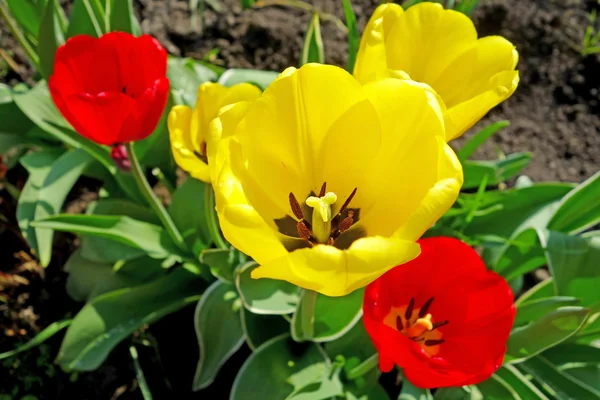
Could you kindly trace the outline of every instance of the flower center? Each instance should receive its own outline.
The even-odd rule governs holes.
[[[415,308],[415,302],[413,297],[407,305],[402,307],[393,307],[385,318],[383,322],[387,325],[398,331],[410,339],[418,343],[429,356],[435,356],[440,350],[440,345],[444,343],[443,334],[437,329],[449,323],[447,320],[433,322],[432,315],[428,311],[434,299],[433,297],[425,302],[421,308]]]
[[[306,205],[314,209],[312,213],[311,224],[306,220],[300,204],[293,193],[289,193],[289,201],[294,216],[298,219],[296,227],[298,232],[299,237],[307,241],[312,245],[317,244],[324,244],[333,245],[335,241],[342,233],[346,231],[355,223],[353,210],[346,210],[357,190],[355,188],[341,207],[336,215],[332,219],[332,206],[336,203],[338,198],[336,194],[332,192],[326,192],[326,183],[323,183],[320,192],[318,196],[309,196],[306,200]],[[344,212],[346,216],[343,219]]]

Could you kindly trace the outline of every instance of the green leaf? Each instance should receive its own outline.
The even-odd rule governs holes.
[[[470,224],[466,228],[464,233],[469,236],[474,236],[488,234],[506,237],[511,237],[517,228],[524,229],[528,227],[524,222],[546,206],[557,201],[570,191],[573,186],[569,184],[557,183],[544,183],[525,188],[486,192],[478,211]],[[476,195],[460,196],[467,201],[472,201]]]
[[[162,227],[133,219],[125,216],[107,216],[62,214],[34,222],[33,225],[38,228],[44,228],[83,234],[93,235],[110,239],[140,249],[153,258],[166,258],[172,255],[188,256],[180,253],[177,246],[171,241],[170,237]]]
[[[310,383],[301,388],[288,397],[289,400],[328,400],[343,395],[343,385],[339,377],[340,371],[339,369],[328,374],[324,374],[319,382]],[[310,371],[310,374],[321,369],[320,366],[306,368]]]
[[[50,171],[46,177],[42,186],[39,191],[39,199],[37,203],[34,216],[36,221],[59,213],[68,194],[83,172],[94,160],[90,155],[81,149],[74,149],[63,154],[54,162]],[[41,229],[36,229],[37,240],[40,262],[40,264],[45,267],[49,265],[52,256],[53,230]]]
[[[553,278],[551,277],[537,284],[522,295],[516,300],[515,304],[517,307],[537,300],[554,296]]]
[[[264,343],[273,338],[289,331],[289,324],[287,320],[281,316],[273,315],[267,315],[255,314],[249,311],[245,308],[242,308],[240,315],[242,327],[245,335],[246,341],[251,350],[255,350]]]
[[[559,366],[567,364],[590,365],[600,365],[600,348],[592,346],[574,343],[562,343],[559,345],[551,348],[542,353],[542,356],[553,364]]]
[[[12,90],[7,85],[0,83],[0,134],[8,134],[25,135],[34,125],[32,121],[21,111],[14,101],[12,95]],[[23,4],[27,4],[27,0],[18,0],[23,2]]]
[[[110,31],[120,31],[130,33],[136,36],[141,35],[141,29],[134,12],[133,5],[133,0],[107,0],[107,9],[106,16],[110,23]]]
[[[55,322],[49,325],[29,341],[15,349],[11,351],[0,353],[0,360],[11,357],[21,352],[29,350],[38,346],[44,342],[69,325],[73,321],[69,319]]]
[[[104,33],[102,27],[104,20],[104,15],[101,13],[102,9],[96,9],[91,2],[98,0],[75,0],[72,7],[67,34],[67,38],[82,34],[99,37]]]
[[[250,262],[243,266],[236,272],[235,283],[241,299],[245,307],[250,311],[257,314],[269,314],[276,315],[289,314],[294,312],[299,301],[299,288],[285,281],[265,278],[257,279],[252,279],[250,275],[251,271],[258,266],[255,262]]]
[[[319,15],[316,11],[309,22],[305,37],[301,56],[300,65],[303,65],[309,63],[324,63],[324,52],[319,19]]]
[[[175,102],[179,104],[183,103],[193,108],[197,100],[197,93],[199,85],[205,82],[217,80],[217,74],[209,68],[201,63],[189,58],[168,57],[168,64],[167,75],[171,84],[171,89],[174,94],[175,99],[181,99]]]
[[[515,327],[527,324],[527,323],[535,321],[541,318],[545,315],[562,307],[576,305],[581,301],[575,297],[557,296],[553,297],[545,298],[527,302],[527,303],[518,305],[514,325]]]
[[[194,322],[200,351],[200,356],[193,382],[193,390],[199,390],[205,388],[213,382],[218,372],[224,363],[240,348],[244,341],[244,333],[242,329],[238,311],[234,306],[234,301],[237,297],[234,286],[216,280],[205,292],[197,305]]]
[[[507,384],[515,390],[521,400],[551,400],[524,376],[518,369],[511,365],[507,364],[494,373],[503,380]]]
[[[463,166],[464,178],[463,189],[469,189],[478,188],[482,180],[487,176],[487,186],[492,186],[504,182],[513,177],[526,167],[532,159],[532,153],[516,153],[508,155],[505,159],[491,161],[473,161],[467,160],[463,161]]]
[[[513,363],[522,361],[540,353],[545,350],[562,342],[576,333],[582,326],[590,310],[582,307],[569,306],[559,308],[545,315],[541,318],[525,326],[515,328],[511,333],[507,345],[507,352],[504,361]]]
[[[546,257],[540,242],[536,229],[527,229],[518,233],[516,237],[512,238],[499,257],[493,268],[495,272],[501,275],[508,281],[517,278],[546,264]]]
[[[202,243],[207,244],[211,242],[206,215],[203,211],[206,206],[204,194],[206,185],[204,182],[189,177],[173,194],[171,199],[171,203],[168,208],[168,211],[178,229],[187,240],[188,236],[192,239],[199,238]]]
[[[476,386],[465,386],[461,387],[451,387],[441,388],[436,391],[434,397],[435,400],[483,400],[483,396],[479,390]]]
[[[74,370],[88,371],[93,370],[102,364],[112,349],[125,338],[145,324],[151,324],[164,316],[198,300],[198,295],[202,287],[202,280],[196,275],[183,268],[178,268],[165,277],[147,284],[131,288],[127,288],[107,293],[95,298],[82,309],[75,317],[65,336],[57,358],[57,363],[67,371]]]
[[[66,286],[67,294],[76,301],[88,301],[104,293],[127,287],[131,287],[146,283],[158,278],[165,274],[165,270],[161,267],[161,261],[147,257],[142,257],[115,265],[91,261],[83,257],[81,249],[77,249],[71,255],[65,264],[64,269],[68,274]]]
[[[305,343],[299,344],[292,341],[289,335],[285,334],[272,339],[260,346],[244,363],[234,381],[231,393],[230,400],[250,400],[283,399],[312,384],[317,384],[328,376],[329,361],[318,345],[314,343]],[[311,400],[318,400],[314,396]],[[262,382],[269,384],[256,384]]]
[[[583,366],[578,366],[562,369],[563,372],[577,380],[600,392],[600,366],[596,365],[587,365]]]
[[[364,293],[364,289],[360,289],[342,297],[328,297],[317,293],[316,302],[314,308],[314,314],[313,331],[309,338],[316,342],[328,342],[337,339],[342,336],[351,329],[360,319],[362,315],[362,302]],[[299,313],[300,303],[292,320],[292,332],[296,332],[301,332]],[[295,339],[308,338],[300,333],[298,337],[293,333],[292,335]]]
[[[228,283],[234,283],[234,270],[239,264],[239,253],[233,247],[228,249],[210,249],[202,251],[200,258],[200,262],[209,266],[213,275],[217,277],[221,280]]]
[[[427,389],[422,389],[415,386],[406,378],[403,381],[402,388],[401,392],[397,400],[432,400],[433,398],[429,390]]]
[[[36,1],[32,0],[6,0],[9,9],[12,15],[21,27],[28,33],[34,37],[37,38],[39,34],[40,24],[43,13],[39,13],[37,3],[38,3],[42,11],[45,9],[47,0],[40,0]]]
[[[458,158],[461,162],[469,159],[474,152],[486,141],[492,136],[499,131],[509,126],[510,124],[508,120],[503,120],[492,123],[479,131],[468,140],[461,148],[457,153]]]
[[[484,399],[489,400],[506,400],[508,399],[521,400],[517,392],[511,387],[501,378],[497,375],[493,375],[490,378],[476,385],[483,396]]]
[[[218,81],[223,86],[229,87],[239,83],[248,82],[254,84],[263,90],[280,74],[278,72],[270,71],[263,71],[247,69],[227,69],[221,76]]]
[[[41,20],[39,28],[38,41],[38,45],[37,49],[40,59],[40,73],[46,80],[51,76],[53,71],[55,54],[58,47],[64,43],[64,36],[61,27],[59,12],[55,1],[50,0],[47,3],[44,14]]]
[[[242,9],[246,9],[250,8],[254,5],[255,1],[256,0],[240,0],[240,1],[242,8]]]
[[[579,233],[599,223],[600,221],[600,204],[598,200],[598,193],[600,193],[600,171],[568,193],[562,200],[560,206],[549,223],[547,229],[568,233]]]
[[[545,235],[541,238],[547,255],[548,265],[554,278],[556,294],[562,296],[573,296],[581,299],[581,305],[593,307],[600,305],[600,292],[598,288],[600,284],[600,241],[600,237],[594,237],[584,238],[576,236],[570,236],[559,232],[547,231]]]
[[[343,9],[346,23],[346,27],[348,28],[348,60],[346,68],[348,72],[353,73],[360,42],[360,36],[357,25],[356,20],[356,16],[352,7],[350,0],[342,0]]]
[[[540,356],[536,356],[526,361],[519,366],[532,375],[538,381],[551,389],[559,399],[596,399],[600,398],[600,391],[595,389],[560,370],[554,365],[546,359]]]
[[[347,372],[358,366],[377,354],[376,350],[371,339],[365,329],[363,323],[356,323],[347,333],[333,341],[325,343],[325,350],[331,359],[335,359],[340,355],[346,360],[344,368]]]
[[[19,196],[16,213],[16,217],[23,236],[27,241],[30,247],[34,250],[36,254],[39,254],[38,238],[37,229],[30,224],[34,220],[38,202],[43,200],[40,195],[44,182],[52,169],[52,165],[60,157],[60,151],[57,149],[53,150],[44,150],[28,154],[20,159],[21,164],[29,171],[29,177]]]

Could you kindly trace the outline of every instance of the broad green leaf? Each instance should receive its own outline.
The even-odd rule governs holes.
[[[33,225],[38,228],[44,228],[103,237],[140,249],[153,258],[166,258],[172,255],[188,256],[181,253],[162,227],[133,219],[125,216],[72,215],[68,214],[62,214],[34,222]]]
[[[236,273],[235,280],[235,284],[241,299],[245,307],[250,311],[257,314],[270,314],[277,315],[294,313],[299,300],[299,288],[285,281],[264,278],[258,279],[252,279],[250,275],[251,271],[258,266],[255,262],[250,262],[240,268]]]
[[[229,87],[239,83],[246,82],[254,84],[263,90],[280,74],[278,72],[270,71],[263,71],[247,69],[227,69],[221,76],[218,81],[221,85]]]
[[[203,243],[207,245],[211,243],[210,234],[208,230],[208,223],[206,220],[206,213],[204,212],[206,183],[189,177],[173,194],[171,200],[168,211],[174,222],[188,243],[191,240],[198,239]]]
[[[600,237],[582,238],[548,230],[545,235],[541,238],[547,255],[548,263],[554,279],[556,294],[563,296],[573,296],[581,299],[581,305],[594,307],[600,304],[600,268]]]
[[[559,308],[545,315],[541,318],[527,325],[513,329],[509,338],[507,345],[507,352],[504,361],[513,363],[522,361],[542,352],[543,351],[564,341],[576,333],[582,326],[590,310],[582,307],[568,306]]]
[[[147,284],[131,288],[122,289],[106,293],[94,299],[83,308],[75,317],[65,336],[56,361],[62,367],[68,371],[73,370],[91,371],[102,364],[112,349],[125,338],[145,324],[151,324],[164,316],[198,300],[202,285],[202,280],[196,275],[183,268],[178,268],[165,277]]]
[[[209,266],[213,275],[223,281],[229,283],[234,283],[234,269],[240,264],[239,257],[239,252],[233,248],[227,249],[208,249],[203,251],[200,255],[200,262]]]
[[[99,0],[75,0],[72,7],[67,34],[67,38],[82,34],[96,37],[100,37],[103,33],[104,14],[102,8],[98,8],[94,7],[94,2],[98,3]]]
[[[589,365],[591,364],[596,365],[600,365],[600,348],[576,343],[562,343],[559,345],[551,348],[542,353],[543,357],[555,365],[560,366],[567,364]]]
[[[369,372],[362,376],[349,382],[344,382],[345,398],[347,400],[391,400],[384,388],[380,385],[378,381],[380,374],[378,368],[373,368]]]
[[[197,93],[199,85],[205,82],[217,80],[217,74],[209,68],[197,61],[189,58],[168,57],[168,64],[167,75],[171,84],[171,89],[178,105],[182,103],[193,108],[197,100]]]
[[[523,369],[541,383],[550,388],[559,399],[600,399],[600,391],[595,389],[562,371],[546,359],[540,356],[536,356],[519,365]]]
[[[25,135],[34,126],[33,122],[23,113],[15,103],[12,96],[12,90],[7,85],[0,83],[0,134],[17,134],[14,136]],[[20,0],[26,5],[28,0]]]
[[[39,191],[39,200],[37,203],[34,216],[36,221],[54,215],[59,214],[62,209],[63,204],[68,194],[83,172],[94,160],[90,155],[81,149],[74,149],[63,154],[54,162],[50,171],[46,177],[42,186]],[[53,230],[38,228],[36,232],[39,255],[41,265],[45,267],[49,265],[52,254],[53,234]]]
[[[60,21],[59,8],[54,0],[49,0],[39,26],[39,32],[37,37],[38,41],[38,46],[37,48],[40,60],[41,75],[47,80],[52,74],[54,66],[54,59],[56,51],[60,45],[64,44],[64,37]]]
[[[513,177],[526,167],[532,159],[532,153],[516,153],[508,155],[505,159],[491,161],[471,161],[467,160],[463,161],[463,166],[464,178],[463,189],[471,189],[479,187],[482,180],[487,176],[487,186],[492,186],[504,182]]]
[[[82,249],[77,249],[71,255],[65,264],[64,269],[68,274],[66,285],[66,290],[70,297],[77,301],[88,301],[104,293],[127,287],[131,287],[146,283],[158,278],[165,274],[165,270],[161,267],[161,261],[146,256],[125,262],[115,264],[95,262],[82,257]]]
[[[249,311],[245,308],[242,308],[240,315],[242,326],[248,346],[254,351],[264,343],[273,338],[289,331],[289,322],[281,316],[275,315],[267,315],[255,314]]]
[[[551,400],[542,392],[524,375],[516,368],[511,365],[507,364],[494,373],[499,377],[518,393],[520,400]]]
[[[136,18],[133,7],[133,0],[107,0],[107,18],[110,24],[110,31],[120,31],[130,33],[136,36],[141,35],[141,29],[139,23]]]
[[[329,368],[329,361],[318,345],[314,343],[296,343],[286,334],[272,339],[260,346],[245,362],[238,373],[232,387],[230,400],[250,400],[283,399],[312,384],[319,384],[324,377],[328,376]]]
[[[600,186],[600,171],[578,186],[562,199],[560,206],[549,223],[547,228],[556,231],[570,233],[577,233],[585,230],[599,223],[600,221],[600,204],[599,200]]]
[[[518,307],[525,304],[545,298],[551,297],[555,295],[554,291],[553,280],[551,277],[537,284],[522,295],[516,300],[515,305]]]
[[[469,236],[489,234],[510,238],[517,228],[524,229],[528,226],[523,226],[523,222],[542,208],[560,199],[572,189],[573,185],[560,183],[544,183],[525,188],[486,192],[478,211],[470,224],[466,228],[464,233]],[[474,199],[475,195],[461,196],[467,200]]]
[[[347,333],[333,341],[325,343],[325,350],[331,359],[335,359],[339,356],[343,357],[345,361],[344,369],[346,373],[373,357],[377,352],[370,337],[366,331],[362,322],[356,324]]]
[[[103,237],[87,235],[82,235],[81,240],[81,248],[83,257],[92,261],[103,263],[112,263],[122,260],[129,260],[137,258],[144,254],[143,250],[109,239]],[[86,212],[87,215],[112,215],[116,216],[125,215],[136,220],[158,225],[161,223],[156,215],[149,208],[145,208],[129,201],[120,199],[105,198],[89,203]]]
[[[465,386],[461,387],[451,387],[441,388],[436,391],[434,397],[435,400],[483,400],[483,396],[479,390],[476,386]]]
[[[342,0],[343,7],[346,25],[348,29],[348,60],[346,68],[348,72],[353,73],[360,42],[360,36],[357,25],[356,20],[356,16],[353,9],[352,10],[351,0]]]
[[[521,400],[517,392],[510,386],[500,377],[497,375],[493,375],[490,378],[476,385],[483,396],[484,399],[489,400],[509,400],[507,399]]]
[[[237,297],[234,286],[216,280],[204,293],[197,306],[194,321],[200,352],[200,356],[193,382],[193,390],[199,390],[205,388],[213,382],[218,372],[224,363],[240,348],[244,341],[244,334],[235,304]]]
[[[484,143],[492,136],[499,131],[509,126],[511,122],[505,120],[492,123],[479,131],[474,135],[466,142],[465,142],[461,148],[457,153],[458,158],[461,162],[470,158],[473,153]]]
[[[314,314],[313,331],[310,339],[317,342],[328,342],[336,339],[342,336],[351,329],[360,319],[362,315],[362,304],[364,289],[360,289],[342,297],[330,297],[319,294],[317,294],[314,310]],[[297,324],[296,330],[300,330],[300,319],[297,311],[292,320],[292,325]]]
[[[514,237],[510,241],[501,254],[493,267],[494,271],[502,276],[508,281],[517,278],[546,264],[546,257],[540,242],[536,229],[527,229],[520,232]]]
[[[37,39],[39,33],[41,19],[47,3],[47,0],[40,0],[36,1],[32,0],[6,0],[9,9],[12,15],[18,23],[20,27],[24,28],[25,31]],[[39,12],[40,8],[42,12]]]
[[[13,350],[2,353],[0,353],[0,360],[11,357],[21,352],[29,350],[38,346],[44,342],[69,325],[73,321],[69,319],[55,322],[49,325],[29,341]]]
[[[562,369],[562,373],[563,372],[577,380],[591,387],[600,393],[600,366],[596,365],[586,365],[584,366],[578,366],[566,368]]]
[[[344,394],[344,388],[339,376],[341,371],[337,369],[328,374],[324,374],[319,382],[310,383],[296,391],[286,399],[293,400],[328,400],[340,396]],[[308,369],[312,372],[322,368],[309,367]]]
[[[43,187],[44,182],[51,170],[54,163],[60,156],[60,150],[45,150],[28,154],[20,159],[21,164],[28,170],[29,174],[28,180],[23,188],[19,197],[16,213],[16,217],[23,236],[27,241],[30,247],[34,250],[36,254],[39,254],[38,238],[37,229],[30,224],[35,218],[36,209],[39,201],[44,201],[40,196],[40,192]]]
[[[545,298],[527,302],[518,306],[514,324],[515,327],[527,324],[527,323],[535,321],[541,318],[545,315],[556,310],[556,309],[567,306],[577,305],[581,301],[575,297],[557,296],[553,297]]]
[[[422,389],[415,386],[407,379],[405,377],[402,384],[402,389],[400,394],[397,400],[432,400],[433,398],[429,390],[427,389]]]
[[[303,65],[309,63],[324,63],[324,51],[319,18],[319,14],[315,11],[310,21],[306,32],[301,56],[300,65]]]
[[[242,4],[242,9],[247,9],[252,7],[255,2],[255,0],[240,0],[241,6]]]

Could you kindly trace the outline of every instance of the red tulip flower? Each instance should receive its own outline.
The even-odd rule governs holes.
[[[166,77],[167,59],[166,51],[157,40],[146,34],[136,38],[130,34],[121,32],[112,32],[97,38],[81,35],[72,38],[59,48],[55,57],[54,71],[48,82],[51,95],[58,109],[79,134],[99,144],[111,145],[144,139],[153,132],[165,108],[169,92],[169,82]]]
[[[438,237],[420,240],[422,252],[419,257],[408,263],[391,270],[366,287],[363,309],[363,319],[365,326],[379,353],[379,367],[384,372],[389,372],[396,364],[404,369],[405,377],[416,386],[423,388],[432,388],[476,384],[490,377],[502,364],[508,338],[514,321],[515,311],[512,292],[505,280],[495,273],[487,270],[483,262],[476,252],[458,239]]]

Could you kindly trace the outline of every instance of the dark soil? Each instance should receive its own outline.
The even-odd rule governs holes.
[[[582,57],[579,50],[591,7],[598,3],[594,0],[482,0],[473,18],[481,35],[502,35],[512,41],[519,49],[521,84],[512,98],[496,108],[465,137],[492,121],[508,119],[512,124],[483,146],[475,155],[484,159],[496,158],[499,150],[505,153],[531,150],[535,157],[525,173],[535,180],[582,181],[600,169],[600,58],[596,55]],[[310,15],[306,11],[277,6],[242,11],[238,0],[220,0],[222,11],[207,9],[204,14],[205,26],[199,15],[193,16],[189,9],[189,0],[136,0],[136,7],[144,31],[157,37],[172,54],[200,58],[215,48],[219,49],[215,62],[225,67],[254,68],[280,71],[289,66],[298,65],[303,38]],[[15,219],[15,204],[6,191],[0,189],[0,212],[8,221],[0,220],[0,281],[7,296],[6,303],[0,302],[0,352],[8,350],[29,339],[51,322],[72,317],[81,306],[69,299],[65,291],[65,275],[61,266],[77,244],[70,235],[56,235],[54,262],[45,270],[39,267],[20,236]],[[67,374],[52,364],[62,338],[58,335],[43,346],[14,358],[0,362],[0,395],[18,389],[19,398],[26,394],[34,394],[40,399],[56,399],[77,398],[82,400],[141,399],[128,349],[128,343],[119,346],[103,366],[93,373]],[[217,380],[216,389],[192,394],[190,389],[198,352],[192,322],[193,306],[165,318],[153,326],[147,334],[157,339],[158,348],[138,346],[141,362],[144,366],[155,398],[192,399],[196,398],[225,399],[237,368],[248,353],[247,348],[229,362]],[[21,68],[16,72],[7,67],[0,57],[0,83],[33,82],[33,74],[24,55],[0,23],[0,45]],[[327,63],[343,66],[346,62],[346,34],[330,21],[324,21],[322,28]],[[68,199],[73,212],[80,212],[94,195],[96,182],[80,182]],[[351,0],[361,29],[379,2],[375,0]],[[313,4],[321,10],[344,20],[339,0],[314,0]],[[19,188],[24,182],[26,172],[18,167],[9,172],[8,180]],[[466,139],[459,139],[453,143],[458,147]]]

